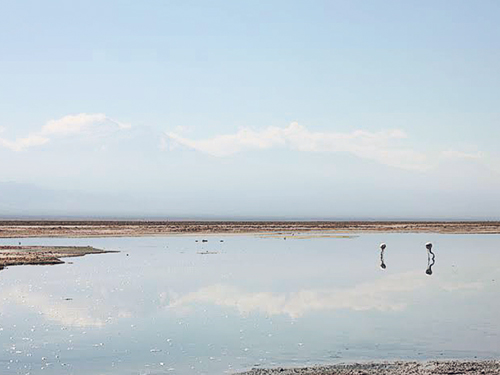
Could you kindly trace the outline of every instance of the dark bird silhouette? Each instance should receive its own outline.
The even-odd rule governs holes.
[[[425,246],[426,246],[428,258],[428,263],[426,271],[427,276],[428,275],[432,275],[433,271],[432,270],[432,266],[434,266],[435,262],[435,255],[432,251],[432,243],[428,242]]]
[[[381,263],[380,266],[382,269],[386,269],[386,265],[384,261],[384,252],[386,248],[386,244],[385,243],[381,243],[380,246],[381,251],[380,256]]]

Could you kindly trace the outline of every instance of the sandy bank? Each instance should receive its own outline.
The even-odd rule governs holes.
[[[99,254],[111,252],[90,247],[61,247],[39,246],[0,246],[0,270],[7,266],[20,265],[43,265],[58,264],[65,263],[59,258],[70,257],[77,257],[92,254]]]
[[[417,362],[370,363],[368,364],[360,364],[340,365],[316,367],[297,368],[254,369],[239,375],[273,375],[277,374],[284,375],[381,375],[401,375],[462,374],[472,375],[487,374],[500,374],[500,361],[452,361],[436,362],[432,361],[423,363]]]
[[[128,237],[182,234],[222,234],[267,233],[271,232],[286,233],[310,232],[359,233],[374,233],[378,232],[393,233],[443,233],[466,234],[477,233],[500,234],[500,222],[375,222],[361,221],[353,222],[313,221],[302,222],[296,221],[165,221],[0,221],[0,238],[47,237]]]

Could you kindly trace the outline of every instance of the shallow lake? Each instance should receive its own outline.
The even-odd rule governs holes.
[[[206,374],[211,375],[236,372],[254,367],[287,366],[398,359],[472,359],[499,358],[500,351],[500,235],[364,234],[347,238],[302,236],[226,236],[222,235],[132,238],[55,239],[1,239],[0,244],[89,245],[121,252],[66,259],[66,264],[54,266],[15,266],[0,271],[0,374]],[[431,276],[426,273],[433,262],[425,247],[427,241],[432,241],[435,258]],[[387,242],[382,269],[379,245]]]

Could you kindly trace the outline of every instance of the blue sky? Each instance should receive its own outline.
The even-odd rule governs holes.
[[[500,218],[500,155],[499,151],[500,57],[500,3],[492,1],[270,1],[132,1],[1,1],[0,8],[0,215],[111,215],[181,217],[388,218]]]

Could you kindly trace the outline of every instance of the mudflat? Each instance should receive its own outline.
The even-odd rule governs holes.
[[[500,374],[500,361],[432,361],[430,362],[403,362],[381,363],[355,364],[314,367],[296,368],[253,369],[240,375],[301,375],[404,375],[457,374],[471,375],[488,374]]]
[[[378,232],[395,233],[439,233],[462,234],[500,234],[500,221],[455,221],[451,222],[437,221],[340,221],[32,221],[9,220],[0,222],[0,238],[53,237],[128,237],[182,234],[224,234],[267,233],[271,232],[282,233],[313,232],[353,233],[374,233]]]
[[[64,263],[64,261],[59,258],[70,257],[77,257],[92,254],[99,254],[113,252],[111,251],[101,250],[89,246],[83,247],[66,247],[44,246],[0,246],[0,270],[7,266],[20,265],[47,265]]]

